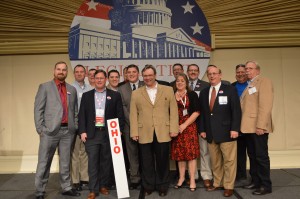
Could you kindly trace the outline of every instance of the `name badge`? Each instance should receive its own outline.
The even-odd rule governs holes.
[[[184,109],[183,112],[183,116],[186,116],[188,113],[187,109]]]
[[[249,95],[251,95],[257,92],[256,87],[253,87],[248,89]]]
[[[96,109],[96,121],[95,126],[97,127],[101,127],[105,126],[104,117],[104,109]]]
[[[228,102],[227,96],[219,96],[219,104],[222,105],[226,105]]]

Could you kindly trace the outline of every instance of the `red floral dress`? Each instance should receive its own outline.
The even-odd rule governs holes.
[[[172,139],[171,144],[171,158],[172,160],[181,161],[187,161],[195,159],[199,157],[200,155],[200,149],[198,136],[196,123],[194,122],[188,126],[183,132],[178,134],[178,136]],[[190,116],[188,113],[186,116],[183,116],[183,112],[184,108],[183,104],[181,100],[179,100],[178,102],[177,100],[179,119],[179,125],[185,122]],[[189,101],[188,96],[186,93],[186,105],[185,107],[188,111],[190,104],[190,99]]]

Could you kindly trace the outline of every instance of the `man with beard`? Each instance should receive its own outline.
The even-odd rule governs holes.
[[[57,147],[58,147],[59,159],[60,181],[63,195],[74,196],[79,196],[81,194],[72,189],[70,174],[70,161],[71,147],[78,124],[77,112],[77,96],[76,89],[71,85],[66,83],[65,80],[67,76],[67,64],[61,61],[56,63],[54,69],[54,80],[41,84],[35,97],[34,110],[34,117],[36,130],[40,137],[40,140],[38,156],[38,162],[35,179],[36,193],[36,199],[44,199],[45,189],[49,178],[51,163]]]

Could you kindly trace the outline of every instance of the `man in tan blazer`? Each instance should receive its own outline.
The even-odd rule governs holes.
[[[241,129],[242,133],[246,134],[247,149],[250,162],[250,174],[252,178],[252,183],[243,188],[252,189],[257,189],[252,193],[255,195],[264,195],[272,192],[272,185],[270,177],[270,161],[268,153],[268,136],[271,131],[272,133],[272,120],[271,116],[273,101],[273,88],[271,80],[260,76],[260,66],[254,61],[248,61],[245,66],[248,79],[248,87],[244,91],[241,97],[242,118]]]
[[[161,85],[156,82],[156,69],[151,65],[146,65],[142,72],[143,79],[145,84],[146,85],[132,92],[130,108],[130,132],[132,139],[139,142],[140,155],[142,174],[142,185],[144,189],[144,195],[150,195],[155,190],[159,191],[159,196],[166,196],[169,184],[169,142],[171,141],[171,137],[177,136],[179,131],[178,118],[178,110],[176,101],[172,87]]]

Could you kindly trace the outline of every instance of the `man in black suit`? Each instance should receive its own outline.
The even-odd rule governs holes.
[[[105,70],[97,70],[95,73],[95,89],[92,90],[83,94],[80,107],[79,116],[79,133],[83,142],[85,142],[86,151],[88,155],[88,163],[89,185],[90,193],[88,197],[90,199],[94,199],[99,192],[105,195],[109,194],[107,187],[109,183],[112,164],[109,136],[106,121],[114,118],[118,118],[121,132],[123,131],[125,121],[124,116],[121,97],[119,93],[106,88],[106,84],[107,76]]]
[[[240,130],[241,118],[241,110],[239,98],[236,89],[232,86],[221,83],[221,70],[216,67],[210,67],[207,72],[207,75],[211,86],[203,90],[200,94],[200,104],[201,108],[200,125],[201,138],[202,137],[207,139],[209,151],[211,159],[214,182],[213,186],[208,187],[206,191],[213,191],[222,187],[224,187],[224,197],[230,197],[233,193],[234,185],[236,174],[237,144],[236,139]]]

